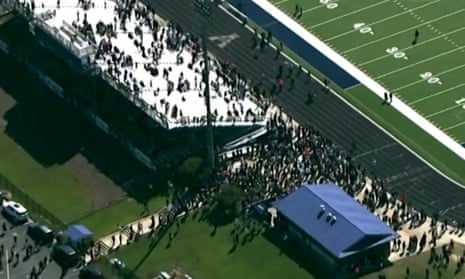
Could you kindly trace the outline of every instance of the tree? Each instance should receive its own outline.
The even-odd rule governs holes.
[[[240,214],[241,208],[241,203],[243,196],[242,190],[235,185],[223,185],[220,190],[215,197],[216,207],[217,210],[223,212],[223,214],[228,216],[235,217]]]
[[[197,174],[199,171],[203,163],[202,159],[198,157],[192,157],[187,159],[179,166],[177,170],[176,175],[174,182],[176,188],[181,189],[192,186],[190,184],[194,182],[195,179],[196,181]]]
[[[174,181],[174,186],[178,189],[183,189],[187,186],[191,190],[193,186],[196,186],[196,182],[200,179],[206,176],[210,173],[209,169],[205,165],[205,163],[203,159],[199,157],[192,157],[187,159],[178,167]]]

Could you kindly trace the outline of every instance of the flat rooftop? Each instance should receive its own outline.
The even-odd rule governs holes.
[[[77,0],[66,0],[57,5],[57,0],[21,0],[23,4],[29,7],[34,6],[33,12],[36,24],[53,32],[59,41],[66,41],[65,45],[72,49],[74,53],[79,52],[83,54],[91,53],[91,48],[97,49],[97,54],[91,58],[100,69],[104,77],[125,85],[129,92],[128,97],[139,106],[143,107],[145,111],[164,126],[168,128],[204,126],[206,122],[206,106],[203,91],[205,87],[201,73],[204,64],[201,51],[194,55],[195,48],[188,34],[180,34],[167,24],[158,19],[158,28],[153,28],[154,17],[140,2],[130,9],[111,1],[103,1],[85,2]],[[215,126],[240,126],[265,125],[266,112],[251,95],[246,84],[228,82],[216,73],[221,65],[214,58],[210,58],[210,91],[211,109]]]

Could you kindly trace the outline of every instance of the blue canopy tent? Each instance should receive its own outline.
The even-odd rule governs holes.
[[[68,241],[71,246],[76,247],[84,242],[88,241],[92,239],[93,233],[87,228],[83,225],[72,225],[67,228],[64,232],[64,234],[68,239]]]

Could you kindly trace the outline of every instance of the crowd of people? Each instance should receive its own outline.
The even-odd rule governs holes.
[[[146,6],[140,5],[135,0],[121,1],[115,8],[116,17],[112,23],[98,22],[95,28],[99,44],[96,56],[97,61],[114,80],[121,81],[133,94],[133,98],[147,102],[151,109],[162,113],[170,121],[186,125],[196,123],[205,123],[203,108],[206,65],[200,40],[185,31],[177,24],[160,22]],[[213,58],[207,57],[213,120],[220,122],[254,122],[263,121],[265,113],[263,104],[255,105],[260,101],[252,97],[247,86],[242,77]],[[129,41],[132,45],[128,46]]]
[[[303,127],[294,121],[280,109],[276,109],[267,122],[268,134],[249,146],[230,152],[230,156],[220,156],[218,170],[214,176],[205,181],[199,192],[193,195],[187,191],[178,195],[171,204],[168,212],[162,213],[162,224],[166,224],[180,213],[212,202],[216,193],[225,185],[234,185],[240,188],[244,195],[244,208],[262,201],[277,198],[295,191],[302,184],[336,183],[397,231],[407,224],[410,229],[422,226],[428,219],[424,211],[413,208],[404,196],[387,190],[382,179],[375,177],[368,179],[365,169],[345,150],[310,127]],[[150,9],[140,5],[134,0],[124,0],[115,5],[115,17],[112,23],[97,22],[95,26],[89,25],[86,14],[74,23],[78,29],[85,29],[87,36],[97,36],[98,49],[96,59],[110,77],[125,84],[131,91],[135,99],[147,101],[151,109],[162,112],[168,119],[184,124],[205,122],[203,113],[193,117],[185,112],[193,107],[192,95],[202,100],[206,78],[204,71],[206,65],[199,39],[183,30],[179,25],[172,23],[161,23]],[[208,64],[211,71],[209,85],[212,90],[212,99],[222,99],[227,108],[225,115],[214,105],[213,116],[218,121],[262,121],[269,104],[258,91],[251,88],[242,74],[231,64],[210,58]],[[463,235],[465,225],[454,223],[437,223],[437,216],[432,216],[430,231],[418,237],[412,237],[408,240],[398,240],[393,243],[393,251],[403,254],[421,251],[429,244],[435,249],[437,241],[448,229]],[[288,69],[278,68],[276,75],[280,78],[287,70],[290,81],[297,74],[292,65],[287,65]],[[118,44],[123,36],[132,43],[133,52],[124,49]],[[170,96],[178,93],[181,102],[172,102]],[[433,250],[433,262],[442,259]],[[302,13],[302,9],[296,7],[296,14]],[[440,255],[448,255],[447,249]],[[166,56],[174,61],[166,61]],[[366,187],[369,179],[371,187]]]

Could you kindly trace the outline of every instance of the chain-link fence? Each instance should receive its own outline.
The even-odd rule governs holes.
[[[63,222],[43,206],[38,203],[34,200],[26,193],[19,187],[15,185],[5,177],[0,174],[0,191],[4,191],[10,193],[12,199],[21,203],[28,209],[30,216],[38,221],[45,223],[50,226],[56,229],[62,229],[66,226]]]

